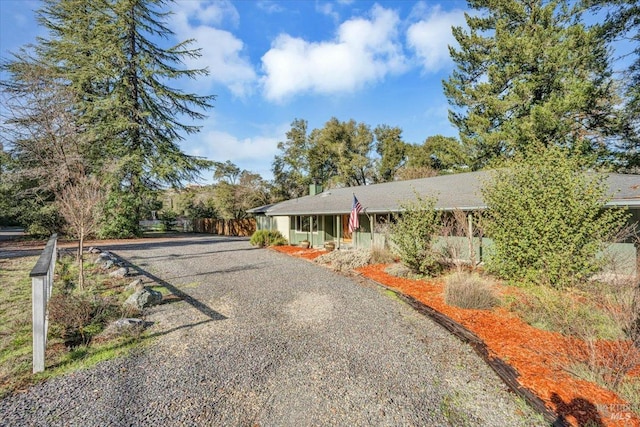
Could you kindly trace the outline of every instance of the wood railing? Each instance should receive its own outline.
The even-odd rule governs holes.
[[[45,368],[45,353],[48,327],[47,308],[53,285],[55,265],[57,258],[57,234],[53,234],[47,243],[44,250],[30,273],[32,281],[32,289],[33,355],[33,373],[42,372]]]

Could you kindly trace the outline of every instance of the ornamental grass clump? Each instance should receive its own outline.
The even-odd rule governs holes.
[[[446,278],[444,290],[445,294],[445,302],[449,305],[467,309],[478,309],[485,310],[493,308],[499,304],[499,300],[494,291],[490,283],[477,274],[472,274],[459,272],[451,275]]]

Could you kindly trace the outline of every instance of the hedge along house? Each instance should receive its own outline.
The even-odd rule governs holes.
[[[256,216],[258,229],[279,230],[293,245],[307,239],[313,247],[320,247],[327,242],[334,242],[337,248],[365,248],[385,244],[385,229],[394,214],[401,213],[403,205],[416,200],[416,195],[437,197],[436,209],[448,212],[460,210],[468,214],[487,209],[481,194],[481,185],[491,179],[491,171],[480,171],[404,181],[397,181],[356,187],[336,188],[323,191],[316,185],[311,186],[310,195],[256,208],[248,211]],[[611,199],[607,205],[627,207],[632,213],[631,224],[640,222],[640,175],[608,174],[607,179]],[[637,251],[630,239],[626,242],[614,244],[610,250],[612,255],[619,259],[624,271],[635,271]],[[349,232],[348,222],[355,194],[364,211],[359,216],[360,228],[353,233]],[[449,235],[445,239],[449,245],[453,242],[459,246],[461,258],[469,258],[470,251],[467,238]],[[480,258],[490,252],[491,240],[486,238],[475,238],[473,251]],[[472,215],[467,215],[469,222],[468,227],[474,228]]]

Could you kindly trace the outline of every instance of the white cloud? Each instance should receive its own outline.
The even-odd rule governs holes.
[[[285,9],[273,1],[269,0],[261,0],[256,3],[256,4],[258,8],[270,14],[275,13],[283,12],[284,10]]]
[[[414,50],[417,57],[420,62],[424,72],[436,72],[451,65],[451,61],[448,48],[449,45],[457,45],[452,33],[451,26],[465,26],[464,12],[460,10],[444,11],[438,6],[431,10],[425,18],[411,25],[407,31],[407,40],[408,46]]]
[[[196,21],[203,25],[207,25],[220,26],[225,23],[229,23],[234,26],[237,26],[239,22],[239,13],[230,1],[225,0],[221,1],[212,2],[205,0],[192,0],[188,1],[179,1],[175,3],[173,11],[175,15],[183,15],[194,21]]]
[[[235,96],[242,97],[250,94],[257,80],[257,75],[248,58],[243,55],[244,43],[230,32],[213,27],[220,26],[227,22],[234,26],[238,24],[239,16],[237,10],[228,2],[185,1],[187,2],[176,2],[173,19],[174,29],[179,40],[192,39],[197,40],[197,47],[201,48],[201,56],[197,58],[184,58],[188,68],[208,68],[209,76],[201,77],[198,80],[209,84],[216,83],[226,86]]]
[[[316,3],[315,7],[316,11],[327,16],[331,17],[336,23],[339,21],[340,17],[339,13],[334,10],[333,5],[332,3]]]
[[[341,24],[333,41],[321,42],[311,42],[285,34],[279,35],[272,43],[271,49],[262,57],[263,69],[265,74],[261,80],[266,98],[273,101],[280,101],[304,92],[327,94],[356,91],[366,85],[382,80],[389,73],[401,73],[407,68],[401,45],[397,40],[397,29],[399,22],[397,12],[375,5],[370,12],[370,19],[354,18]]]
[[[270,167],[274,156],[278,153],[277,144],[285,138],[285,134],[290,128],[289,123],[283,123],[276,126],[271,125],[263,127],[257,126],[257,135],[241,138],[229,132],[215,129],[212,124],[198,134],[194,143],[184,147],[189,154],[223,162],[229,160],[241,168],[261,174],[265,179],[271,179]]]

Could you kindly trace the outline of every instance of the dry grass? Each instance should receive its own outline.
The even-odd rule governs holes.
[[[500,303],[491,284],[477,274],[473,274],[458,272],[448,276],[445,280],[445,302],[449,305],[467,309],[491,309]]]

